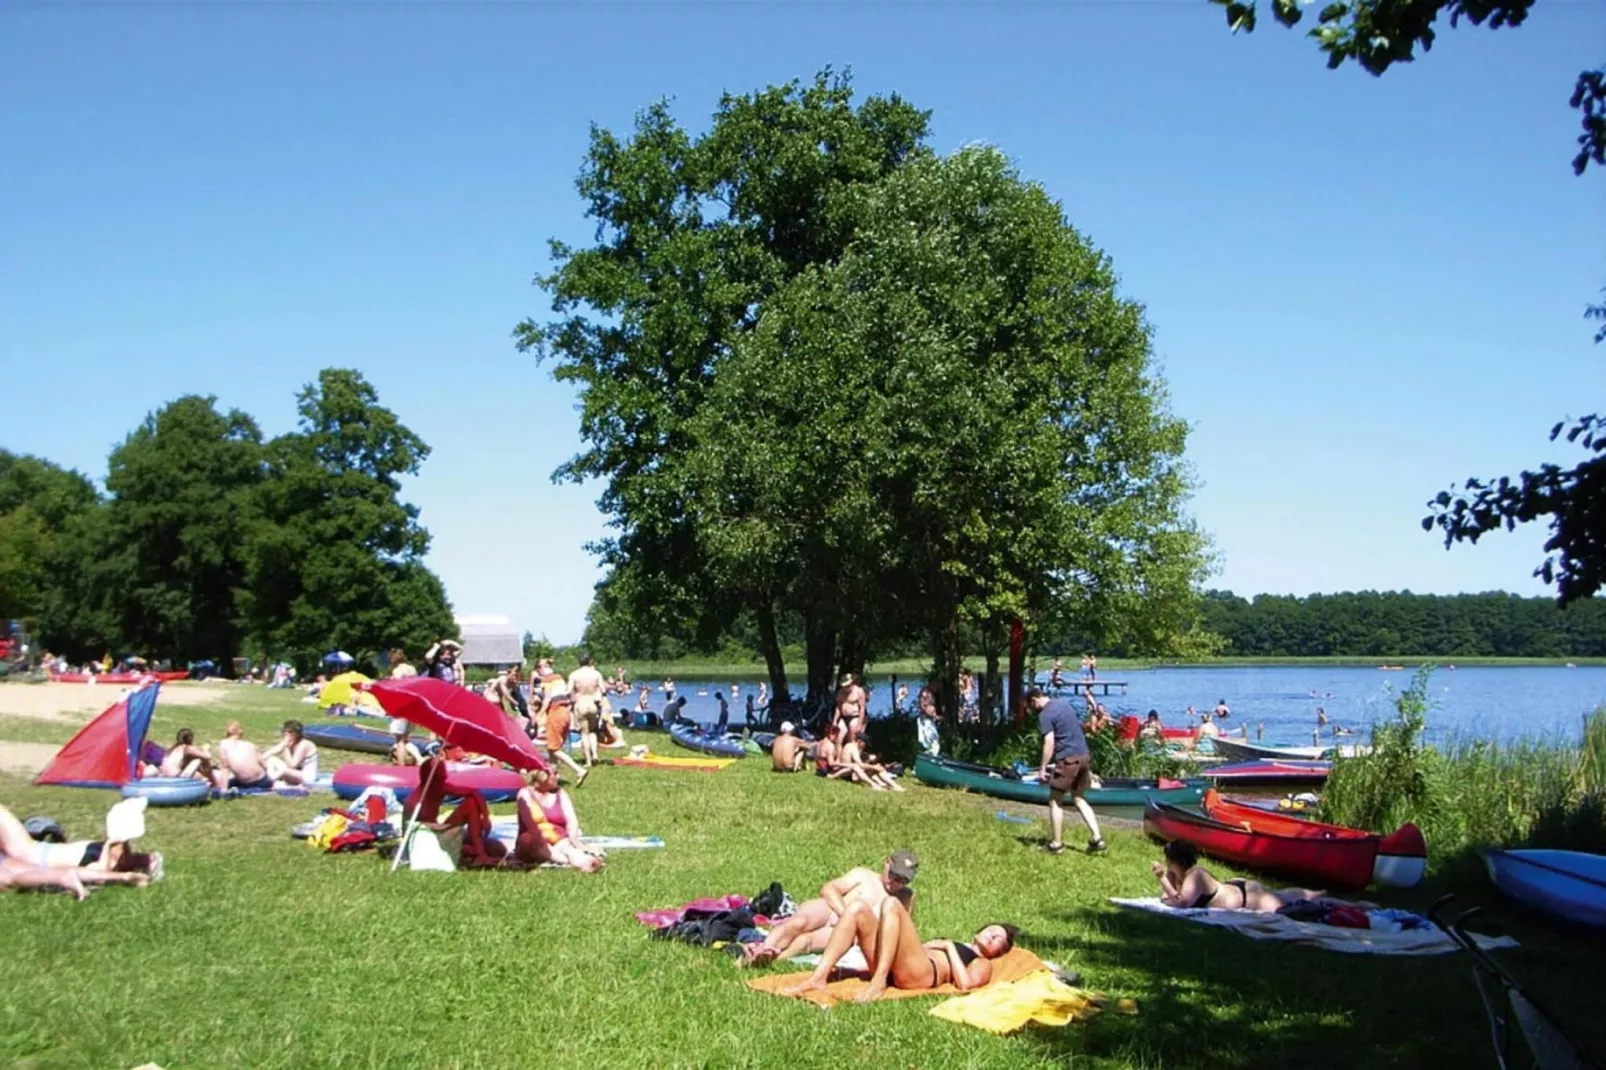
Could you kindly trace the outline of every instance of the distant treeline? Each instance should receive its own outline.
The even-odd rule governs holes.
[[[1259,595],[1250,600],[1226,591],[1208,591],[1203,600],[1203,627],[1225,641],[1220,653],[1235,656],[1301,656],[1568,657],[1606,656],[1606,599],[1586,597],[1561,610],[1552,598],[1519,596],[1497,592],[1455,595],[1424,595],[1407,592],[1362,592],[1295,596]]]

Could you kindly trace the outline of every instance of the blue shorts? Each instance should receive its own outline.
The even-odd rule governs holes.
[[[255,781],[247,782],[243,781],[236,775],[230,775],[230,787],[239,790],[269,790],[273,788],[274,782],[271,778],[265,775]]]

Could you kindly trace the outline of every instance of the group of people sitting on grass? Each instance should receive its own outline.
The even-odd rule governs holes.
[[[155,761],[142,762],[141,773],[147,777],[192,778],[207,781],[218,794],[225,795],[239,791],[268,790],[279,787],[306,787],[318,777],[318,747],[304,736],[302,722],[292,719],[283,723],[278,741],[264,749],[244,738],[244,730],[238,721],[229,722],[223,739],[216,744],[216,754],[210,746],[197,746],[192,729],[182,727],[177,733],[174,744],[160,755],[149,753],[144,756]]]
[[[494,836],[489,806],[477,791],[453,791],[462,799],[444,819],[439,813],[446,796],[446,758],[431,755],[419,768],[419,790],[410,794],[403,808],[403,818],[444,837],[444,844],[464,868],[526,868],[547,864],[572,867],[588,874],[603,869],[605,853],[587,845],[571,796],[562,788],[557,772],[551,768],[524,772],[525,785],[517,794],[518,833],[511,848]]]
[[[890,768],[865,749],[868,699],[867,691],[854,675],[845,673],[836,694],[833,713],[825,736],[810,744],[799,737],[791,721],[783,722],[771,749],[773,770],[783,772],[800,772],[812,760],[817,776],[861,784],[875,791],[904,791]],[[930,701],[930,689],[921,689],[921,703]]]

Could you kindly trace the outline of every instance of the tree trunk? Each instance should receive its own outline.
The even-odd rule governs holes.
[[[837,674],[852,673],[862,681],[865,668],[865,657],[856,636],[852,631],[844,631],[841,637]]]
[[[836,652],[836,632],[823,613],[816,609],[811,609],[805,615],[805,634],[808,680],[807,703],[812,709],[829,700],[832,693],[832,673]]]
[[[770,680],[772,695],[784,706],[790,701],[789,688],[783,655],[778,641],[773,602],[766,596],[756,602],[756,619],[760,642]]]
[[[986,665],[983,678],[980,702],[984,720],[990,722],[998,720],[996,715],[1001,706],[1001,698],[1000,687],[1001,677],[999,669],[1000,655],[997,649],[990,643],[986,653]]]
[[[960,700],[957,689],[957,682],[961,659],[959,622],[956,612],[934,628],[932,639],[932,678],[930,682],[942,719],[950,724],[957,724]]]

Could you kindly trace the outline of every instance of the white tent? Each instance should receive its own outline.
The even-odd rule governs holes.
[[[507,616],[458,616],[456,620],[464,647],[459,659],[460,664],[503,667],[519,664],[523,661],[522,634]]]

